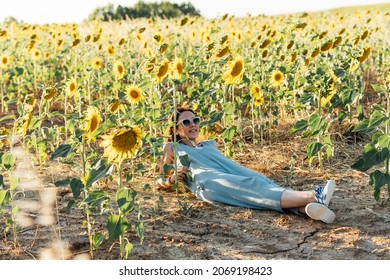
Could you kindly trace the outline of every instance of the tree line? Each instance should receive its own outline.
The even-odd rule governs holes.
[[[160,3],[156,2],[146,3],[142,1],[139,1],[131,7],[126,7],[119,5],[115,9],[113,4],[109,4],[105,6],[96,8],[88,17],[89,21],[97,20],[106,21],[111,21],[131,19],[142,18],[173,18],[182,16],[186,15],[191,16],[201,16],[200,11],[195,8],[191,3],[184,3],[178,4],[165,1]]]

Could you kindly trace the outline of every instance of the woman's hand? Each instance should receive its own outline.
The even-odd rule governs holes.
[[[187,172],[190,170],[187,168],[182,167],[184,168],[179,168],[177,171],[177,178],[179,182],[185,180],[187,177]],[[174,184],[176,179],[175,173],[168,178],[169,183]]]

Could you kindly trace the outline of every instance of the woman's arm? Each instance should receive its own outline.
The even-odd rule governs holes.
[[[164,173],[164,166],[168,164],[173,164],[174,160],[174,154],[172,144],[171,142],[164,144],[163,149],[163,154],[160,161],[159,172],[160,175],[167,175],[165,174]],[[171,179],[172,176],[167,177],[163,176],[165,177],[160,177],[157,181],[157,185],[158,183],[159,187],[164,189],[168,189],[173,186],[174,182],[174,178]]]
[[[161,158],[159,169],[159,170],[160,175],[164,175],[157,180],[157,183],[161,189],[169,189],[174,185],[176,178],[175,173],[173,173],[168,176],[167,177],[164,173],[164,165],[174,164],[174,153],[173,149],[172,144],[171,142],[164,144],[163,150],[163,154]],[[177,177],[178,181],[182,181],[186,178],[186,174],[188,170],[185,168],[181,168],[178,170]]]

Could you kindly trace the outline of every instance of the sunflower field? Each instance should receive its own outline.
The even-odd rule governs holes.
[[[147,199],[154,201],[155,215],[162,200],[156,187],[159,160],[170,115],[178,104],[191,106],[201,118],[201,137],[217,139],[227,156],[233,157],[245,145],[265,146],[275,141],[274,133],[288,122],[290,133],[306,139],[307,160],[311,168],[322,170],[324,161],[334,156],[334,126],[343,127],[343,138],[351,140],[359,136],[369,138],[359,159],[351,163],[353,169],[370,172],[370,184],[375,188],[375,198],[390,192],[390,59],[390,9],[364,9],[276,16],[251,16],[240,18],[227,15],[213,19],[185,17],[176,19],[141,19],[124,21],[58,25],[34,25],[13,23],[0,25],[0,220],[4,225],[4,235],[13,240],[13,246],[17,246],[19,230],[34,223],[45,225],[54,223],[56,195],[42,190],[69,187],[72,195],[67,204],[67,212],[77,208],[85,218],[80,226],[86,229],[89,242],[89,256],[94,259],[94,252],[104,241],[119,246],[120,259],[129,258],[135,241],[128,237],[129,232],[134,233],[140,243],[144,242],[143,202],[145,198],[139,195],[139,190],[152,189],[154,194]],[[62,163],[71,167],[71,172],[57,175],[52,186],[31,182],[30,172],[44,172],[48,166]],[[49,208],[35,220],[24,214],[22,201],[28,198],[30,192],[39,195]],[[103,217],[106,224],[104,231],[95,227],[97,221]],[[184,211],[189,210],[185,202],[179,200]],[[151,179],[142,179],[145,173],[151,174]],[[113,194],[108,192],[108,187],[115,190]]]

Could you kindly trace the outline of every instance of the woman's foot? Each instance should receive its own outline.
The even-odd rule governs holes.
[[[325,223],[331,223],[335,220],[335,216],[334,212],[330,210],[327,206],[321,203],[315,202],[306,205],[305,210],[306,214],[311,218],[314,220],[319,220]]]
[[[330,201],[333,195],[334,190],[336,185],[334,180],[329,180],[325,186],[319,186],[314,189],[315,196],[317,200],[317,202],[326,205],[324,206],[329,206]]]

